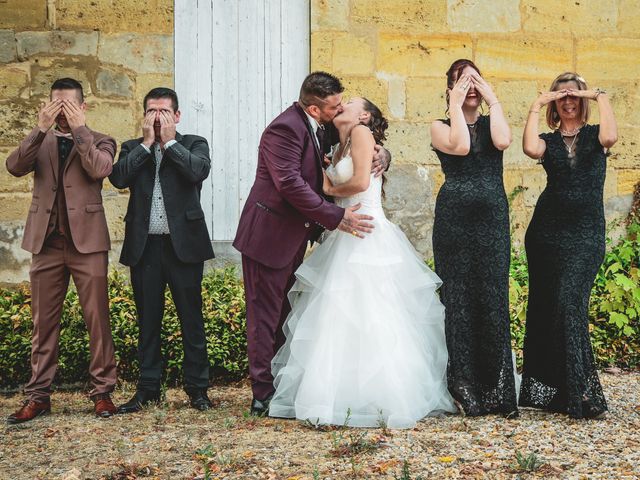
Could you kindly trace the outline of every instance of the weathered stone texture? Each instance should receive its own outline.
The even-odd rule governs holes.
[[[351,19],[354,24],[366,25],[370,28],[374,26],[381,31],[389,31],[403,34],[424,33],[443,33],[447,31],[447,6],[445,0],[351,0]]]
[[[31,96],[42,99],[49,97],[51,84],[58,78],[69,77],[74,78],[82,84],[85,97],[92,94],[91,82],[89,80],[89,76],[95,68],[95,63],[72,57],[54,57],[52,58],[43,58],[37,63],[31,64]]]
[[[136,120],[132,106],[129,102],[106,101],[95,99],[88,102],[88,109],[86,113],[87,123],[91,128],[114,137],[119,144],[129,139],[139,136],[142,133],[137,131],[136,124]]]
[[[577,59],[576,70],[592,82],[598,81],[637,80],[640,76],[640,39],[626,39],[622,41],[618,38],[600,38],[594,39],[577,40]]]
[[[107,69],[102,69],[97,73],[96,80],[96,94],[102,97],[130,97],[132,92],[132,80],[126,73]]]
[[[458,58],[470,58],[472,54],[472,41],[470,37],[457,35],[437,36],[418,36],[403,34],[381,34],[379,38],[377,66],[378,71],[408,76],[434,76],[441,77],[448,69],[452,61]]]
[[[29,80],[29,70],[23,66],[18,64],[13,64],[0,70],[0,98],[9,99],[22,96],[23,93],[28,92]]]
[[[386,112],[388,108],[387,102],[388,96],[387,82],[366,76],[345,76],[341,78],[345,90],[343,96],[345,102],[351,97],[366,97]]]
[[[521,1],[523,13],[523,31],[542,32],[552,35],[571,33],[581,36],[599,36],[615,30],[618,20],[618,8],[616,0],[590,0],[568,1],[544,0],[525,0]]]
[[[97,54],[98,37],[98,32],[45,31],[39,32],[27,31],[16,33],[18,59],[25,60],[37,54],[62,55],[71,55],[94,56]]]
[[[485,75],[501,79],[553,79],[560,73],[571,69],[572,61],[572,42],[562,38],[556,38],[545,36],[533,36],[504,35],[495,37],[483,37],[478,40],[475,55],[475,60]]]
[[[12,29],[17,31],[22,30],[45,27],[47,2],[44,0],[4,0],[0,5],[0,29]]]
[[[38,102],[32,102],[26,103],[13,100],[0,100],[0,109],[3,113],[0,117],[0,132],[4,132],[0,138],[0,144],[8,146],[16,147],[23,139],[37,124],[37,120]],[[0,222],[4,217],[2,207],[2,203],[0,203]],[[3,164],[0,164],[0,168],[4,168]]]
[[[70,30],[99,30],[106,33],[121,32],[131,32],[146,35],[152,33],[158,33],[173,34],[173,0],[120,0],[116,1],[56,0],[56,20],[58,28]]]
[[[15,35],[12,30],[0,30],[0,63],[7,63],[15,61],[17,55]]]
[[[618,0],[618,20],[617,27],[618,33],[627,37],[640,37],[640,2],[637,0]]]
[[[126,33],[128,34],[100,35],[98,58],[101,63],[108,63],[132,69],[140,73],[170,73],[173,69],[173,39],[171,35],[139,35]]]
[[[359,75],[369,75],[374,73],[374,53],[371,38],[347,34],[336,38],[333,42],[333,57],[332,61],[333,69],[336,74]]]
[[[28,175],[21,177],[15,177],[9,173],[5,167],[5,163],[8,156],[15,149],[11,148],[0,148],[0,193],[23,193],[32,191],[33,184],[32,175]]]
[[[448,26],[452,32],[494,32],[499,33],[514,32],[520,30],[521,25],[520,6],[520,0],[514,0],[488,1],[478,0],[447,0],[448,10]]]
[[[349,0],[313,0],[311,12],[311,30],[347,30],[349,26]]]
[[[437,119],[445,118],[446,114],[446,79],[444,75],[438,79],[422,77],[411,77],[406,80],[406,116],[408,120],[425,122],[429,124]]]

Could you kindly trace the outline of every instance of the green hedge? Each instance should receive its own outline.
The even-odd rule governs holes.
[[[245,323],[245,306],[243,289],[235,268],[230,267],[205,275],[203,282],[203,307],[208,345],[209,359],[213,368],[214,377],[239,378],[247,371]],[[0,387],[11,387],[28,381],[30,374],[30,347],[31,325],[30,294],[27,284],[14,289],[0,289]],[[132,290],[127,278],[121,273],[114,271],[109,275],[110,314],[119,378],[123,380],[136,380],[138,374],[137,349],[138,328]],[[73,383],[86,380],[89,361],[88,337],[76,291],[72,287],[67,294],[61,322],[59,364],[57,376],[57,383]],[[173,302],[167,289],[162,335],[162,348],[167,385],[180,382],[183,353],[179,322]]]
[[[626,236],[613,243],[609,238],[606,257],[596,279],[590,305],[591,336],[596,358],[600,366],[616,365],[627,368],[640,366],[640,288],[639,284],[640,224],[637,220],[626,227]],[[230,267],[206,275],[203,282],[203,292],[205,327],[209,342],[209,358],[216,378],[239,378],[247,373],[245,322],[245,306],[242,285],[234,268]],[[21,286],[15,289],[0,289],[0,386],[7,388],[26,382],[30,374],[29,366],[31,323],[30,300],[28,286]],[[124,274],[112,272],[109,279],[111,320],[118,367],[119,379],[135,380],[138,374],[136,354],[138,330],[131,288]],[[86,380],[89,360],[88,337],[81,313],[76,290],[70,289],[67,295],[61,325],[60,353],[57,383],[73,383]],[[528,276],[526,258],[522,250],[514,250],[512,254],[510,286],[510,305],[514,348],[520,361],[524,332],[528,287]],[[167,385],[180,382],[183,353],[179,324],[174,306],[167,291],[162,345]]]

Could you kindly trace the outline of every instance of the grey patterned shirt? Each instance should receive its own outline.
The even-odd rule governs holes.
[[[170,234],[164,202],[161,184],[159,176],[159,170],[161,165],[163,154],[159,142],[152,145],[156,167],[156,171],[150,212],[149,229],[148,233],[153,235]],[[176,141],[170,141],[165,144],[165,148],[169,148]],[[144,144],[140,144],[146,149],[151,152]]]

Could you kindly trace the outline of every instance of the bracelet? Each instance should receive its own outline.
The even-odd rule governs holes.
[[[533,113],[537,114],[541,112],[539,110],[535,111],[537,110],[529,110],[529,113]]]
[[[495,105],[500,103],[500,101],[496,101],[488,105],[488,107],[490,110],[492,106],[493,107]]]
[[[596,91],[595,97],[592,99],[596,100],[600,94],[606,94],[606,91],[603,90],[599,88],[595,88],[595,93]]]

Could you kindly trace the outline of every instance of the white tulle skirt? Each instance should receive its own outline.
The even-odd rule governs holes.
[[[424,263],[400,229],[386,219],[381,209],[375,215],[375,231],[363,240],[336,230],[317,247],[296,272],[297,280],[289,294],[292,310],[284,326],[286,341],[271,363],[276,391],[269,408],[270,416],[308,420],[314,423],[374,427],[384,424],[391,428],[409,428],[428,414],[457,411],[446,386],[447,353],[444,330],[444,308],[435,293],[441,281]]]

